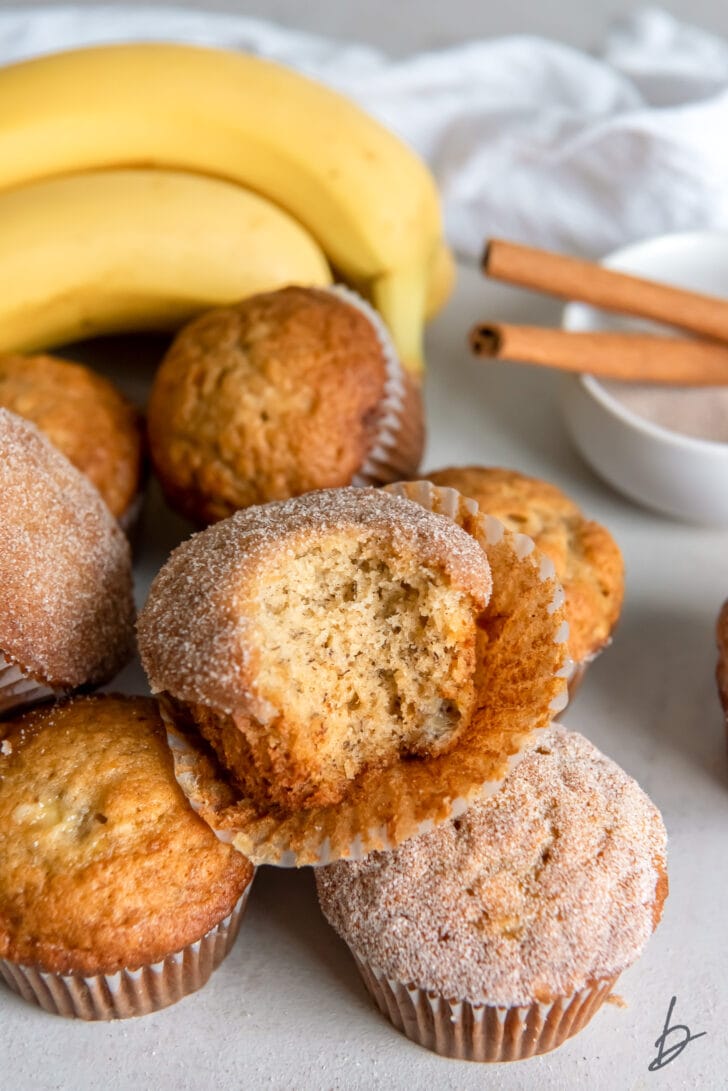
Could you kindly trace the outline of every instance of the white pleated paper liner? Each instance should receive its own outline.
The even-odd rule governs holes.
[[[193,807],[224,842],[231,843],[256,865],[298,866],[327,864],[339,859],[361,859],[371,851],[391,849],[406,839],[463,813],[474,800],[494,793],[517,762],[536,730],[546,727],[567,702],[566,680],[573,669],[565,648],[569,630],[564,619],[563,592],[555,580],[552,562],[534,551],[532,539],[509,531],[496,519],[478,514],[477,505],[453,490],[437,488],[428,482],[411,482],[389,486],[387,491],[410,498],[433,511],[454,519],[479,541],[490,559],[494,591],[483,619],[488,631],[479,666],[482,700],[470,723],[448,753],[416,761],[401,760],[382,770],[367,770],[354,779],[346,796],[336,804],[286,813],[273,807],[264,811],[239,791],[181,707],[160,699],[178,781]]]
[[[211,975],[231,950],[237,936],[251,887],[252,880],[229,915],[197,941],[155,963],[132,969],[123,969],[112,974],[83,975],[74,973],[64,974],[44,971],[39,967],[25,966],[0,958],[0,975],[8,986],[27,1000],[35,1003],[50,1013],[86,1020],[111,1020],[143,1015],[165,1008],[205,985]]]
[[[365,460],[352,481],[355,486],[379,485],[411,477],[418,470],[424,446],[424,410],[420,383],[403,367],[389,331],[377,310],[356,292],[342,284],[337,284],[325,289],[358,310],[369,320],[377,335],[385,364],[386,375],[383,395],[371,444]]]
[[[610,994],[619,975],[596,981],[569,996],[558,998],[550,1003],[534,1001],[531,1005],[506,1007],[449,999],[410,984],[404,984],[390,979],[354,954],[355,962],[367,989],[381,1012],[399,1030],[414,1042],[447,1058],[484,1062],[501,1062],[522,1060],[554,1050],[585,1027]]]
[[[56,691],[42,683],[28,676],[14,663],[5,658],[0,651],[0,716],[6,716],[21,712],[25,709],[46,700],[63,695],[61,691]]]

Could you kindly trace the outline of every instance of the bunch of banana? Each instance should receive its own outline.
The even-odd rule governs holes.
[[[0,192],[0,296],[0,333],[3,348],[41,347],[51,340],[89,332],[179,322],[192,309],[287,282],[324,284],[329,276],[319,245],[338,275],[367,296],[381,312],[410,371],[420,374],[423,322],[447,297],[452,282],[453,262],[444,243],[437,191],[426,166],[396,137],[340,95],[277,64],[237,53],[180,45],[136,44],[90,48],[48,56],[0,69]]]
[[[0,194],[0,351],[32,351],[82,337],[127,330],[176,328],[199,311],[290,283],[324,286],[332,281],[328,264],[318,245],[294,219],[271,203],[241,187],[219,180],[180,172],[143,169],[119,169],[64,176],[30,184]]]

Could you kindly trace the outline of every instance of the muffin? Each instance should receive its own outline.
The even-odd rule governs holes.
[[[726,725],[728,730],[728,599],[723,605],[719,614],[716,633],[717,637],[718,657],[716,676],[721,703],[726,717]]]
[[[94,486],[31,423],[0,408],[0,715],[45,696],[108,683],[132,655],[134,612],[129,544]]]
[[[548,613],[555,588],[527,566],[529,585],[521,623],[541,645],[526,662],[503,661],[498,690],[499,634],[505,619],[486,614],[491,595],[491,563],[478,538],[451,520],[405,498],[374,489],[347,488],[321,491],[244,510],[182,543],[156,577],[138,623],[139,651],[153,692],[161,695],[178,761],[178,776],[203,816],[256,863],[309,863],[359,852],[411,835],[424,821],[442,820],[488,780],[502,779],[509,760],[540,716],[540,725],[550,717],[549,703],[563,683],[554,677],[566,654],[554,641],[560,624],[558,610]],[[490,716],[507,698],[510,711],[494,726]]]
[[[180,331],[156,375],[148,408],[148,429],[152,460],[167,500],[175,510],[198,524],[211,523],[249,505],[293,497],[312,490],[356,484],[375,484],[411,476],[419,464],[424,439],[420,390],[401,366],[377,312],[345,288],[325,290],[289,287],[206,313]]]
[[[150,699],[103,695],[77,698],[27,713],[0,725],[0,973],[9,986],[53,1013],[89,1019],[108,1019],[143,1014],[167,1006],[203,985],[233,945],[254,872],[246,858],[219,842],[188,805],[176,782],[156,702]]]
[[[513,531],[526,533],[541,551],[551,558],[566,596],[566,612],[569,625],[569,652],[576,663],[569,687],[573,695],[588,665],[609,642],[620,614],[624,591],[624,565],[619,547],[606,529],[598,523],[587,519],[576,504],[552,484],[511,470],[492,467],[469,466],[437,470],[427,475],[436,485],[453,487],[477,502],[481,510],[494,515]]]
[[[69,460],[74,466],[89,478],[99,491],[113,515],[125,526],[131,521],[139,500],[142,475],[142,425],[140,413],[112,384],[89,368],[47,355],[0,355],[0,405],[34,423]]]
[[[660,814],[636,783],[582,736],[553,726],[526,755],[492,798],[473,804],[464,815],[387,853],[375,852],[359,863],[343,861],[315,871],[319,900],[325,917],[350,948],[365,983],[380,1010],[411,1039],[445,1056],[482,1061],[516,1060],[554,1049],[584,1026],[611,991],[620,973],[635,961],[660,920],[667,889],[666,835]]]

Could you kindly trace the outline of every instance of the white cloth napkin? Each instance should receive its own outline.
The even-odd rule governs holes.
[[[497,235],[576,253],[598,255],[633,240],[669,231],[728,227],[728,43],[678,21],[659,9],[648,9],[623,19],[611,29],[599,54],[592,56],[547,40],[524,35],[469,43],[396,61],[371,48],[316,37],[257,20],[162,7],[117,6],[14,8],[0,10],[0,63],[78,45],[131,39],[190,41],[251,51],[289,64],[345,92],[416,147],[433,168],[442,192],[448,236],[462,259],[477,259],[486,236]]]

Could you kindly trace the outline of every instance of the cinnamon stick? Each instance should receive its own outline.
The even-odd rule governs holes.
[[[482,261],[483,272],[490,277],[516,285],[544,292],[564,299],[583,302],[598,308],[659,322],[706,337],[728,342],[728,301],[715,297],[673,287],[606,268],[596,263],[493,238],[487,244]]]
[[[477,356],[494,359],[519,361],[572,371],[588,373],[603,378],[642,382],[697,386],[728,385],[728,346],[714,342],[650,335],[610,332],[575,332],[550,328],[504,324],[480,324],[473,328],[470,337],[471,347]]]

